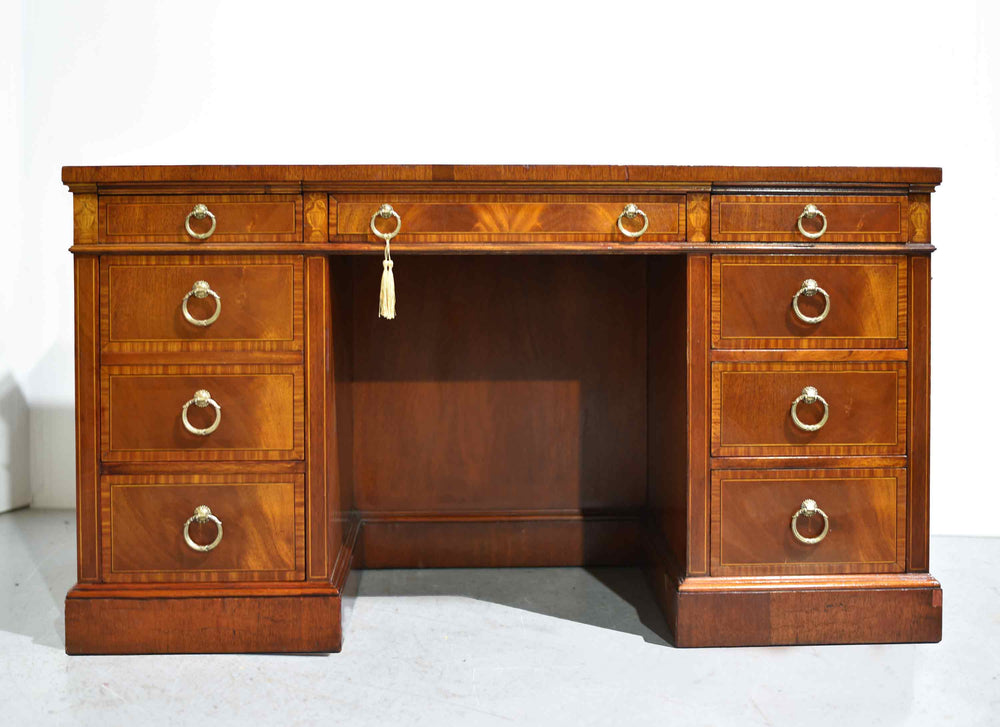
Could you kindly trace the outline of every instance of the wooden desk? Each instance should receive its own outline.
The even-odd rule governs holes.
[[[336,651],[341,647],[341,601],[351,568],[550,566],[643,563],[679,646],[925,641],[941,639],[941,589],[928,572],[930,194],[941,179],[939,168],[849,168],[419,166],[65,167],[62,178],[74,195],[79,573],[65,604],[68,653]],[[399,215],[400,233],[391,240],[398,314],[393,321],[377,317],[384,241],[397,220],[375,215],[384,203]]]

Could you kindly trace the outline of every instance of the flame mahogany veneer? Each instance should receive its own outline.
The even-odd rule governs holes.
[[[930,197],[942,174],[930,168],[435,166],[262,166],[66,167],[62,178],[73,194],[76,327],[78,581],[65,600],[67,653],[339,651],[342,609],[351,569],[643,564],[678,646],[938,641],[941,634],[942,591],[928,571]],[[392,242],[399,312],[392,322],[376,317],[382,244],[368,226],[380,204],[394,204],[403,228]],[[204,504],[223,525],[217,547],[203,552],[185,543],[185,522]],[[631,202],[648,214],[649,228],[637,239],[618,231],[618,214]],[[187,528],[193,546],[211,544],[219,531],[205,512]],[[216,216],[211,217],[186,217],[200,203]],[[195,296],[202,280],[220,297]],[[622,221],[634,232],[642,217]]]

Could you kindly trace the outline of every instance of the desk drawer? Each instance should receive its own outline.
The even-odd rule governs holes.
[[[878,455],[900,455],[906,452],[906,364],[899,362],[876,363],[716,363],[712,365],[712,417],[711,452],[713,456]]]
[[[258,352],[286,351],[301,354],[303,311],[303,265],[301,256],[102,256],[100,296],[102,353],[251,351]]]
[[[904,196],[821,195],[713,195],[711,203],[712,240],[716,242],[733,241],[836,243],[840,242],[905,243],[907,239],[908,198]]]
[[[887,470],[855,470],[801,471],[791,470],[715,471],[712,484],[712,575],[756,575],[903,572],[906,552],[905,529],[906,516],[905,469]],[[826,515],[828,529],[824,536],[824,516],[811,508],[800,511],[809,499]],[[795,526],[803,539],[822,538],[817,542],[803,542],[793,533],[792,522],[795,515]]]
[[[862,348],[905,348],[907,344],[907,260],[905,256],[759,256],[715,255],[712,262],[712,347],[723,349]]]
[[[230,366],[115,366],[102,368],[101,440],[103,461],[301,460],[303,456],[303,387],[301,366]]]
[[[302,475],[275,475],[156,475],[104,476],[101,482],[105,579],[114,582],[263,580],[297,580],[304,577],[304,491]],[[198,519],[195,509],[205,505],[220,525],[210,518]],[[209,551],[195,549],[185,541],[185,523],[193,546],[209,546]]]
[[[370,229],[372,217],[383,203],[389,203],[400,218],[400,231],[392,244],[447,242],[489,243],[574,242],[606,242],[629,243],[655,241],[677,241],[685,239],[685,197],[681,195],[426,195],[385,194],[381,195],[342,195],[330,199],[330,237],[333,242],[363,242],[382,244]],[[619,230],[618,221],[628,203],[635,204],[642,212],[631,219],[622,218],[625,231],[639,232],[646,220],[649,226],[639,238],[631,238]],[[378,218],[375,223],[378,229],[387,232],[395,228],[396,220]]]
[[[138,242],[143,243],[296,242],[302,240],[302,203],[300,195],[155,195],[133,196],[104,195],[99,198],[99,242],[114,243]]]

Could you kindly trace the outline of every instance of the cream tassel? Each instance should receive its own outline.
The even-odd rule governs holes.
[[[396,299],[393,270],[393,262],[389,256],[389,248],[387,243],[385,257],[383,261],[383,272],[381,280],[380,296],[379,301],[379,316],[386,319],[394,319],[396,314],[395,309],[396,303]]]

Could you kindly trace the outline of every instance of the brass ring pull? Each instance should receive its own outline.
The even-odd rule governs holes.
[[[829,519],[825,512],[817,506],[817,503],[811,499],[807,499],[802,502],[798,511],[792,516],[791,523],[791,527],[793,534],[798,541],[808,545],[813,545],[822,541],[827,535],[829,531]],[[818,514],[823,518],[824,525],[820,534],[814,537],[807,537],[802,535],[799,531],[797,525],[799,516],[803,516],[810,518]]]
[[[827,231],[827,219],[824,213],[814,204],[811,203],[806,205],[797,220],[797,225],[798,229],[802,235],[810,239],[818,239]],[[812,219],[818,216],[822,219],[822,225],[819,231],[815,232],[809,232],[804,229],[802,223],[803,219]]]
[[[829,407],[825,399],[820,395],[815,387],[808,386],[803,389],[801,394],[792,402],[790,413],[794,423],[799,429],[809,432],[813,432],[822,428],[826,423],[829,417]],[[815,424],[805,424],[799,418],[797,412],[797,406],[801,403],[812,404],[818,401],[823,405],[824,412],[820,421]]]
[[[221,421],[221,406],[213,399],[207,390],[199,390],[194,393],[193,398],[183,405],[181,418],[184,426],[189,432],[198,436],[207,436],[214,432],[218,427]],[[201,408],[211,405],[215,410],[215,418],[212,424],[206,428],[199,428],[192,426],[188,419],[188,409],[193,404]]]
[[[375,235],[386,242],[388,242],[400,232],[401,226],[401,219],[399,214],[388,204],[382,204],[376,212],[372,215],[370,223],[370,228]],[[377,218],[388,219],[393,216],[396,221],[396,226],[392,231],[383,232],[376,228],[376,222]]]
[[[829,294],[823,289],[819,287],[816,281],[812,279],[808,279],[803,281],[800,288],[792,298],[792,306],[795,314],[801,321],[811,324],[816,324],[822,321],[826,318],[830,311],[831,302]],[[799,307],[799,297],[803,295],[807,297],[812,297],[818,294],[822,295],[825,301],[825,306],[823,311],[817,316],[808,316],[802,313]]]
[[[191,324],[196,326],[207,327],[217,320],[221,312],[221,297],[214,291],[205,280],[199,280],[194,283],[191,290],[186,294],[182,300],[182,311],[185,318]],[[215,311],[209,318],[203,319],[199,319],[192,316],[188,309],[188,300],[193,296],[199,299],[203,299],[211,295],[215,300]]]
[[[204,240],[209,238],[216,231],[216,219],[214,214],[208,209],[206,205],[199,203],[189,212],[185,219],[185,228],[187,233],[192,237],[199,240]],[[192,230],[190,222],[192,218],[199,220],[205,219],[207,217],[211,219],[211,225],[209,230],[204,233],[197,233]]]
[[[200,552],[206,552],[210,551],[219,545],[223,537],[223,527],[221,521],[213,514],[208,506],[204,505],[200,505],[195,508],[194,513],[184,524],[183,532],[185,543],[193,550]],[[189,529],[192,522],[205,523],[209,521],[215,522],[217,534],[214,540],[210,544],[202,545],[194,542],[190,536]]]
[[[638,238],[648,229],[649,223],[649,218],[638,206],[633,203],[627,203],[621,214],[617,217],[617,224],[618,228],[622,234],[630,238]],[[637,231],[630,231],[625,228],[623,224],[623,219],[634,220],[637,216],[641,216],[643,221],[641,228]]]

